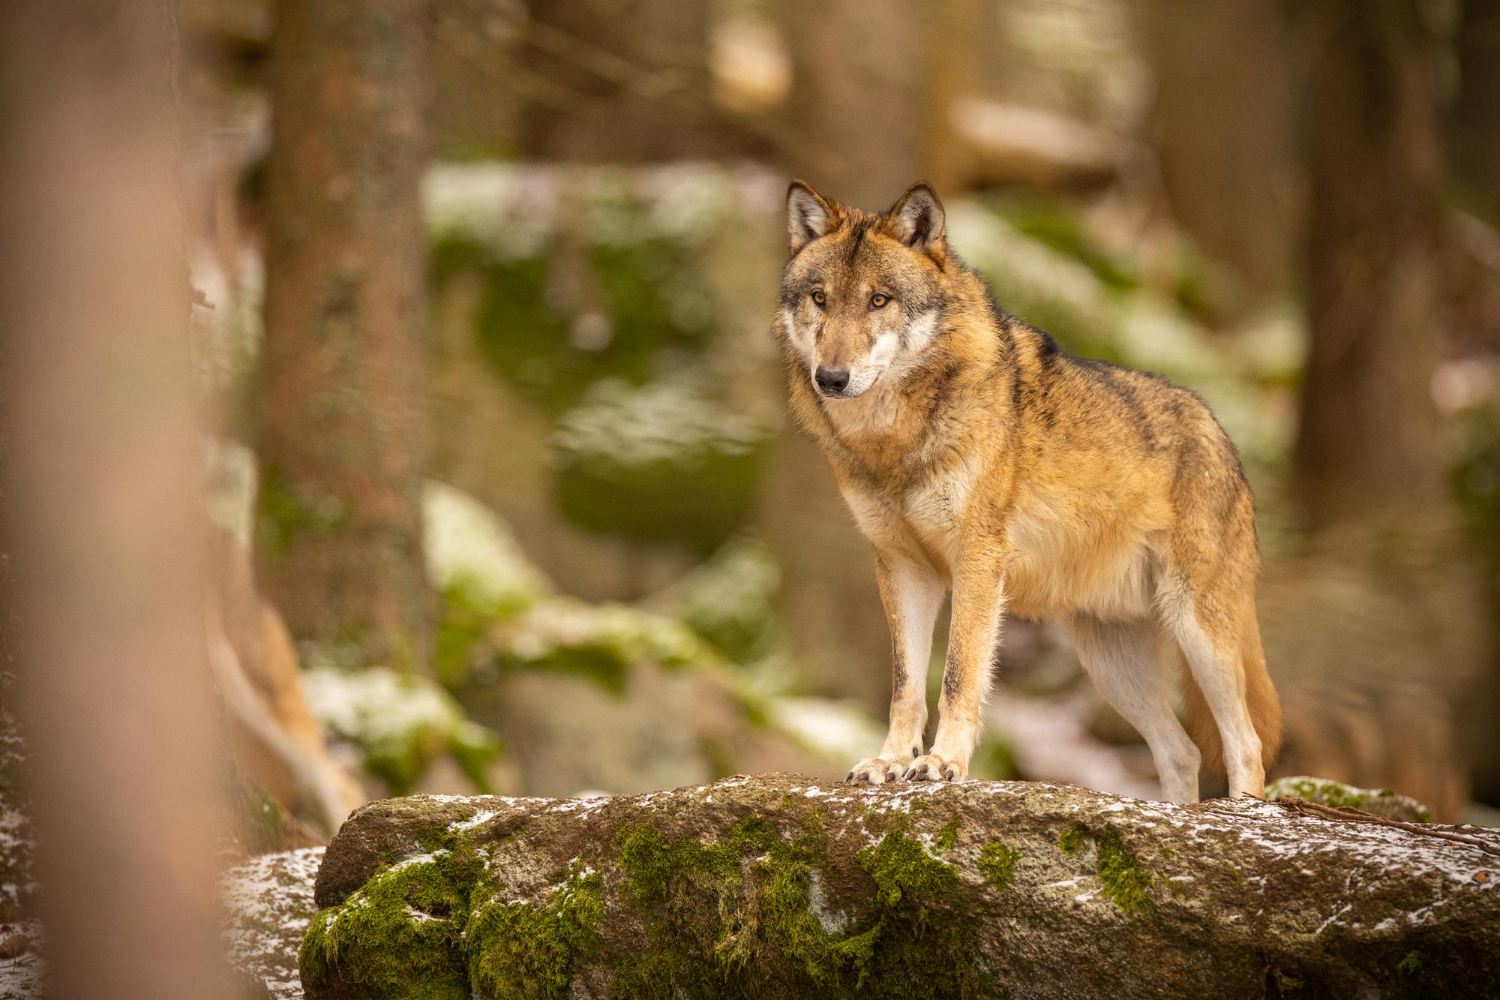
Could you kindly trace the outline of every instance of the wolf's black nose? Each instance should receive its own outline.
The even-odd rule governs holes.
[[[848,369],[831,369],[819,366],[815,371],[815,380],[818,386],[823,392],[832,394],[841,392],[849,385],[850,375]]]

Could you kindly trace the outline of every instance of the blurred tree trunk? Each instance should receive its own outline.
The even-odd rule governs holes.
[[[793,90],[787,106],[792,147],[788,150],[791,169],[829,197],[868,209],[887,209],[929,166],[927,155],[931,109],[926,102],[922,75],[928,68],[928,18],[931,12],[906,0],[830,0],[820,5],[785,4],[785,29],[794,68]]]
[[[360,661],[379,659],[400,667],[424,667],[432,601],[424,579],[419,505],[425,455],[425,242],[419,194],[425,151],[424,122],[427,6],[424,0],[279,0],[276,9],[271,96],[274,138],[268,166],[266,328],[257,388],[256,443],[262,476],[256,546],[261,582],[296,636]]]
[[[0,426],[4,428],[4,556],[15,572],[19,722],[28,747],[24,776],[36,808],[38,879],[44,899],[49,996],[54,1000],[194,1000],[227,995],[217,956],[216,855],[224,843],[205,641],[201,498],[196,477],[201,451],[190,354],[189,299],[178,188],[176,4],[172,1],[54,0],[0,6],[0,252],[0,328],[5,330]]]
[[[1500,220],[1500,0],[1462,0],[1462,20],[1457,39],[1460,82],[1459,97],[1455,111],[1456,165],[1463,184],[1492,221]]]
[[[1440,514],[1444,499],[1444,465],[1438,416],[1430,394],[1430,380],[1439,359],[1442,314],[1439,248],[1443,159],[1437,95],[1435,40],[1421,21],[1418,0],[1375,0],[1363,4],[1318,0],[1304,9],[1314,34],[1307,97],[1307,127],[1311,200],[1308,222],[1308,302],[1310,342],[1295,463],[1297,488],[1314,528],[1372,520],[1399,525]]]
[[[1297,229],[1291,106],[1293,57],[1288,48],[1287,26],[1278,0],[1213,0],[1187,8],[1170,0],[1151,0],[1136,10],[1143,46],[1156,80],[1155,102],[1150,138],[1174,217],[1207,255],[1232,269],[1250,305],[1286,291]]]

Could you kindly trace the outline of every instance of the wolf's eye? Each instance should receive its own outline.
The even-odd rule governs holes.
[[[826,301],[826,296],[823,290],[817,289],[812,292],[812,300],[817,306],[821,307],[825,305]]]
[[[889,303],[890,299],[886,294],[877,293],[870,298],[870,309],[881,309]]]

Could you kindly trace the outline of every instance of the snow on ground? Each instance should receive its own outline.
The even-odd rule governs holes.
[[[231,962],[263,980],[274,1000],[299,1000],[303,995],[296,963],[298,946],[315,910],[313,886],[325,848],[315,847],[258,856],[229,870],[224,876],[223,889],[229,913],[225,928]]]
[[[8,957],[0,957],[0,1000],[37,1000],[41,995],[43,965],[39,951],[41,943],[42,929],[39,921],[29,920],[17,923],[0,923],[0,945],[8,944],[18,934],[28,942],[25,950],[19,954]]]

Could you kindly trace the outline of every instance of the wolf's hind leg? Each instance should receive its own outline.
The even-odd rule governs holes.
[[[1222,744],[1230,796],[1264,796],[1263,748],[1249,709],[1246,678],[1240,649],[1243,638],[1238,620],[1227,610],[1228,605],[1202,599],[1185,579],[1168,574],[1160,601],[1165,624],[1180,646],[1191,673],[1216,724]]]
[[[878,784],[902,777],[909,763],[921,753],[927,716],[926,681],[936,619],[946,589],[940,577],[928,564],[903,554],[880,552],[877,557],[877,579],[892,638],[892,686],[889,733],[877,757],[859,760],[845,780]]]
[[[1104,698],[1145,738],[1159,776],[1164,797],[1175,803],[1197,802],[1200,754],[1175,714],[1163,672],[1156,626],[1151,622],[1105,622],[1089,616],[1077,616],[1062,624],[1081,662]]]

